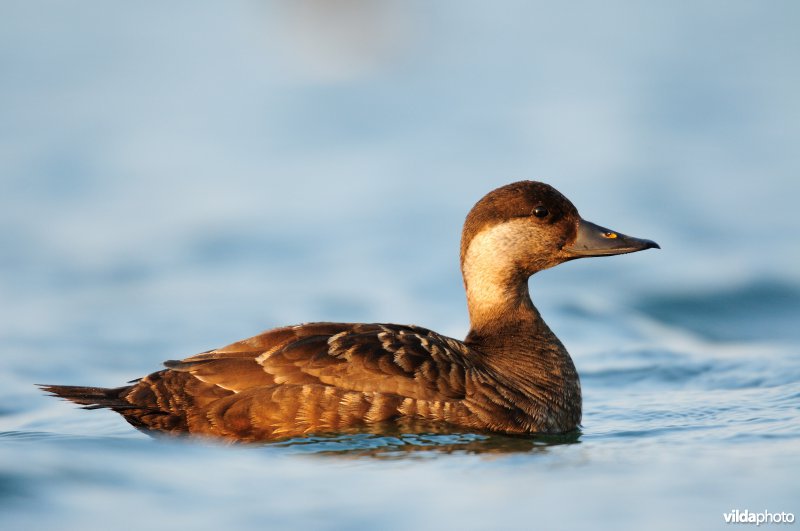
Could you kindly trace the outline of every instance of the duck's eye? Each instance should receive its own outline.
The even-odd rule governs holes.
[[[538,206],[533,209],[533,215],[538,218],[542,218],[546,217],[549,213],[548,209],[546,207],[542,206]]]

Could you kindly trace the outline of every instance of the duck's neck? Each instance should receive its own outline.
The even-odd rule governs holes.
[[[538,419],[538,427],[545,423],[550,431],[569,431],[579,424],[581,415],[581,396],[579,379],[573,363],[566,349],[546,324],[533,304],[528,289],[526,274],[517,272],[499,257],[477,263],[465,260],[462,266],[470,316],[471,329],[464,342],[480,355],[481,363],[522,394],[515,405],[531,412],[546,412],[546,420]]]
[[[523,269],[513,258],[516,241],[506,233],[505,226],[480,233],[472,239],[467,250],[463,253],[461,266],[467,298],[471,329],[468,339],[486,338],[492,345],[505,339],[510,339],[509,334],[517,341],[523,338],[532,339],[538,334],[543,333],[552,335],[534,306],[529,295],[527,280],[531,273]]]
[[[528,290],[527,279],[523,276],[491,274],[485,269],[481,275],[470,275],[465,269],[465,283],[470,321],[470,331],[465,341],[484,354],[492,361],[515,363],[529,361],[544,349],[556,346],[558,351],[567,356],[566,350],[544,321],[532,301]]]

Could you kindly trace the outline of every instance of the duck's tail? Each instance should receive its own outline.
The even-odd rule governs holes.
[[[124,396],[131,387],[126,387],[110,388],[37,384],[42,390],[54,396],[60,397],[81,405],[86,409],[110,408],[117,411],[125,409],[130,409],[138,407],[125,400]]]

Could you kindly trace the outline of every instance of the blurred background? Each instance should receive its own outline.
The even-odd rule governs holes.
[[[743,355],[727,366],[737,387],[788,385],[761,405],[796,416],[800,303],[800,156],[800,4],[792,1],[598,2],[305,0],[153,3],[35,1],[6,2],[0,10],[0,427],[8,441],[41,437],[32,469],[15,465],[24,449],[9,442],[0,455],[10,471],[3,492],[37,491],[52,465],[102,452],[98,471],[132,453],[147,462],[166,454],[110,413],[87,413],[40,395],[32,383],[117,385],[158,368],[161,360],[184,357],[283,324],[319,320],[412,322],[461,338],[469,328],[458,264],[459,229],[468,210],[487,191],[517,179],[548,181],[573,201],[586,219],[622,232],[659,241],[663,250],[610,259],[575,262],[538,275],[530,282],[534,301],[575,357],[590,392],[593,372],[616,360],[627,369],[644,351],[679,353],[678,368],[690,357],[703,374],[719,372],[713,361]],[[737,484],[721,490],[713,512],[678,494],[680,485],[651,499],[676,496],[708,525],[718,525]],[[619,417],[637,424],[630,410],[613,420],[589,417],[578,461],[584,462],[593,433],[619,431]],[[643,504],[652,513],[628,513],[609,524],[641,523],[665,507]],[[41,433],[102,436],[64,447]],[[52,516],[68,528],[85,522],[65,505]],[[304,462],[279,467],[282,480],[295,482]],[[426,481],[447,476],[436,466],[404,481]],[[148,482],[118,470],[133,494]],[[768,474],[782,492],[797,492],[797,484]],[[365,527],[368,520],[342,518],[341,527]],[[687,382],[669,371],[670,393]],[[590,485],[604,485],[603,471],[592,469]],[[714,401],[703,394],[685,398],[687,405]],[[497,486],[509,480],[504,469],[492,469]],[[190,467],[211,455],[195,447]],[[759,399],[725,395],[732,405]],[[135,445],[108,448],[115,436]],[[635,410],[640,402],[629,396],[618,401]],[[486,511],[506,507],[493,497]],[[322,485],[339,477],[328,468]],[[777,430],[796,444],[798,433]],[[671,461],[650,476],[676,468]],[[737,458],[714,464],[724,471]],[[485,499],[477,490],[463,500]],[[719,391],[706,380],[699,389]]]

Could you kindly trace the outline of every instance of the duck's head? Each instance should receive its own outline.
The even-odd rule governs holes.
[[[582,219],[574,205],[563,195],[547,184],[531,181],[521,181],[498,188],[487,194],[472,208],[465,221],[461,245],[461,264],[468,290],[476,284],[514,284],[522,282],[535,272],[578,258],[623,254],[659,247],[654,241],[628,236],[594,224]]]

